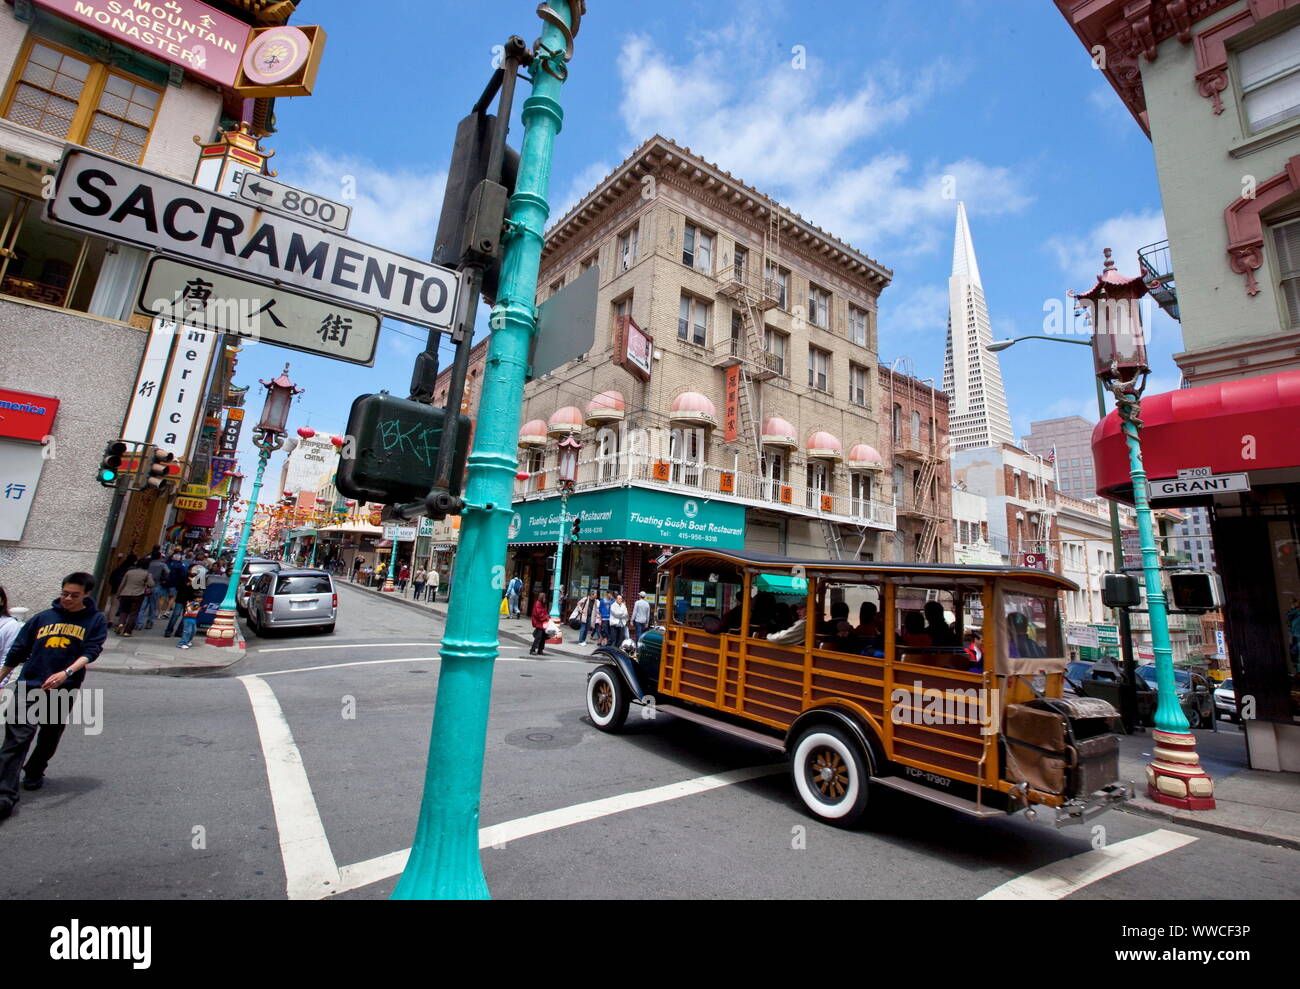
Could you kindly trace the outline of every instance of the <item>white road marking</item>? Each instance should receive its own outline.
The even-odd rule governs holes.
[[[479,849],[503,845],[509,842],[633,809],[644,807],[783,772],[788,768],[784,763],[738,769],[553,810],[482,828],[479,833]],[[340,893],[375,883],[399,874],[405,867],[410,852],[409,848],[340,868],[338,888],[333,891]]]
[[[1059,900],[1103,878],[1194,842],[1197,838],[1163,829],[1157,830],[1058,861],[1004,883],[978,898],[982,900]]]
[[[436,644],[437,640],[427,640],[419,642],[393,643],[372,643],[294,647],[283,647],[261,648],[257,649],[257,653],[271,653],[291,651],[310,651],[348,649],[358,649],[424,646]]]
[[[357,661],[303,668],[262,672],[248,676],[263,677],[293,673],[311,672],[361,666],[419,662],[441,662],[441,656],[424,656],[426,657],[397,658],[363,661]],[[534,662],[552,664],[590,665],[580,660],[550,659],[537,659],[533,657],[520,657],[498,656],[496,662]]]
[[[277,828],[289,900],[321,898],[338,887],[339,873],[300,754],[282,710],[271,688],[255,676],[239,677],[249,695],[262,749]]]

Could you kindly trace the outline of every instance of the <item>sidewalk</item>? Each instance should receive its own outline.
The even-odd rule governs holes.
[[[398,592],[383,593],[378,586],[369,587],[341,578],[335,578],[337,586],[353,588],[379,597],[389,602],[429,613],[439,621],[446,622],[448,604],[445,598],[445,591],[440,591],[437,602],[412,600],[413,588],[408,584],[405,596]],[[590,660],[595,644],[590,639],[580,646],[577,641],[578,632],[561,623],[561,632],[565,640],[561,645],[550,644],[546,646],[546,655],[554,654],[567,658]],[[527,619],[511,619],[503,615],[499,622],[499,636],[502,641],[509,641],[531,646],[533,639],[531,622]]]
[[[207,646],[202,633],[196,633],[188,650],[178,649],[179,636],[165,637],[166,619],[154,622],[154,629],[140,629],[127,639],[110,631],[102,653],[91,668],[95,671],[120,673],[189,676],[212,675],[226,670],[244,659],[246,650],[242,627],[238,631],[236,645],[228,647]]]
[[[1145,768],[1152,756],[1151,732],[1120,737],[1120,779],[1134,781],[1138,794],[1122,806],[1126,812],[1162,819],[1185,826],[1258,842],[1300,849],[1300,788],[1294,774],[1253,770],[1248,767],[1244,732],[1237,725],[1220,721],[1216,732],[1199,730],[1195,732],[1198,753],[1204,768],[1214,780],[1216,809],[1208,811],[1188,811],[1161,804],[1147,797]]]

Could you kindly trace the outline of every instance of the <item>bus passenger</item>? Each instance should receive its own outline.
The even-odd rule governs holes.
[[[795,645],[802,644],[805,638],[806,623],[805,618],[806,605],[801,602],[794,605],[793,610],[796,620],[787,628],[782,631],[776,632],[767,636],[767,640],[775,644],[784,644]]]
[[[858,636],[865,638],[872,638],[880,636],[881,632],[877,607],[873,602],[863,601],[859,609],[859,623],[856,629]]]
[[[943,605],[937,601],[929,601],[924,606],[924,614],[927,621],[926,630],[930,636],[932,644],[937,647],[957,647],[959,643],[956,635],[946,621]]]
[[[899,638],[904,647],[923,649],[932,648],[933,640],[927,631],[924,615],[919,611],[910,611],[904,616],[903,628]]]
[[[1028,631],[1029,623],[1025,615],[1018,612],[1013,612],[1007,615],[1008,637],[1008,655],[1017,658],[1039,658],[1046,655],[1044,648],[1030,636]]]

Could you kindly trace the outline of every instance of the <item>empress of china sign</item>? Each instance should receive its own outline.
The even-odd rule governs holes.
[[[250,31],[250,26],[197,0],[36,0],[37,4],[55,11],[72,20],[81,22],[108,36],[128,45],[181,66],[196,75],[223,86],[233,87]]]

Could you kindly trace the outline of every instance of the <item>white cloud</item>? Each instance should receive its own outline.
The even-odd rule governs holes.
[[[558,221],[588,193],[594,189],[615,167],[602,160],[589,164],[574,175],[564,195],[558,196],[552,194],[551,209],[548,221],[548,226]]]
[[[934,251],[950,238],[956,198],[963,199],[974,216],[1018,211],[1028,204],[1027,175],[969,158],[916,165],[907,154],[883,149],[868,158],[858,151],[864,141],[911,117],[936,91],[953,86],[964,73],[943,58],[904,71],[890,65],[873,64],[870,75],[855,83],[834,77],[815,51],[806,54],[806,68],[796,68],[793,55],[772,61],[773,39],[752,37],[758,30],[750,27],[746,43],[739,44],[724,31],[703,38],[692,53],[664,54],[646,36],[632,36],[624,44],[619,66],[623,82],[622,116],[629,133],[638,142],[658,131],[763,191],[772,193],[811,222],[873,254],[885,252],[914,254]]]
[[[940,333],[946,335],[948,308],[948,289],[944,286],[931,284],[915,286],[906,294],[894,296],[892,292],[887,292],[881,297],[879,323],[881,336],[895,337],[903,334],[926,333]],[[882,353],[893,348],[882,345]]]
[[[1138,213],[1126,212],[1102,221],[1084,235],[1050,237],[1045,243],[1046,250],[1053,255],[1071,287],[1081,291],[1091,287],[1103,266],[1103,248],[1112,247],[1116,268],[1126,275],[1138,275],[1137,249],[1165,239],[1166,235],[1163,214],[1157,210],[1147,210]]]
[[[292,167],[285,167],[279,178],[290,184],[349,205],[354,211],[348,236],[389,250],[423,260],[431,258],[447,175],[445,171],[418,172],[409,170],[387,171],[377,163],[358,157],[311,151]]]

